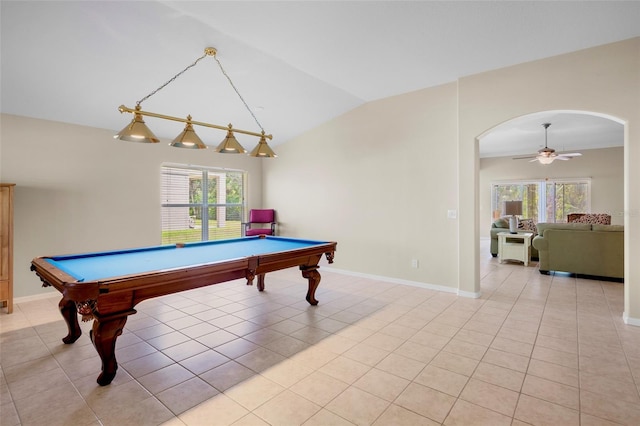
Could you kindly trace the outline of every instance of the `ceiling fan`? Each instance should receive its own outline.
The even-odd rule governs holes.
[[[577,157],[583,155],[579,153],[556,153],[554,148],[548,148],[547,143],[547,130],[551,123],[543,123],[542,125],[545,129],[545,147],[539,150],[536,155],[531,155],[515,157],[512,159],[525,159],[534,158],[529,162],[533,162],[537,161],[542,164],[551,164],[553,161],[558,160],[568,161],[573,157]]]

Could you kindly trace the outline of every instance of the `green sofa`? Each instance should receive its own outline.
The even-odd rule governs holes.
[[[624,227],[620,225],[603,225],[580,223],[538,223],[538,234],[533,240],[533,245],[539,252],[539,268],[541,273],[547,274],[551,271],[562,271],[584,276],[603,277],[622,281],[624,277]]]
[[[493,222],[490,231],[490,252],[493,257],[497,257],[498,253],[498,239],[497,235],[501,232],[509,232],[509,224],[507,219],[503,218],[499,218]],[[532,245],[531,250],[531,258],[535,260],[539,257],[538,251]],[[537,232],[531,230],[519,229],[519,231],[528,232]]]

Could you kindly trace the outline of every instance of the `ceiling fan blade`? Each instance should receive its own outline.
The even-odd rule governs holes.
[[[560,156],[569,157],[577,157],[583,155],[580,153],[559,153],[556,155]]]
[[[516,160],[523,159],[536,158],[539,156],[536,154],[534,155],[521,156],[513,157],[512,159]]]
[[[564,154],[560,154],[556,156],[556,158],[562,160],[567,161],[575,157],[581,156],[581,154],[577,153],[568,153]]]

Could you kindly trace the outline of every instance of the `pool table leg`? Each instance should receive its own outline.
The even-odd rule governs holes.
[[[257,289],[262,292],[265,288],[265,274],[258,274],[257,278]]]
[[[66,344],[72,344],[81,336],[82,332],[78,322],[76,303],[72,301],[64,298],[59,301],[59,309],[67,325],[68,329],[68,335],[61,340]]]
[[[310,305],[314,305],[314,306],[318,304],[318,300],[315,299],[315,292],[321,280],[321,274],[317,271],[318,267],[317,265],[314,266],[299,266],[302,272],[302,276],[308,279],[308,291],[306,297],[306,299]]]
[[[101,386],[109,385],[115,376],[118,367],[115,355],[116,338],[121,335],[127,319],[127,313],[126,315],[107,318],[102,318],[94,320],[93,327],[91,331],[91,339],[102,361],[102,373],[98,376],[97,383]]]

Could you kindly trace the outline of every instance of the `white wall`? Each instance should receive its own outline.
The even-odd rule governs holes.
[[[211,150],[188,150],[169,147],[167,140],[157,144],[143,144],[113,140],[113,131],[2,114],[0,139],[2,146],[0,161],[2,174],[0,180],[15,183],[14,264],[14,297],[20,297],[44,292],[36,275],[29,270],[31,260],[37,256],[127,248],[161,244],[160,188],[160,165],[167,162],[247,170],[249,174],[250,207],[260,207],[262,200],[262,160],[245,156],[218,154]]]
[[[457,196],[456,167],[456,84],[448,84],[370,103],[349,112],[309,132],[296,140],[278,146],[279,158],[264,164],[265,205],[278,209],[279,230],[283,235],[338,241],[334,268],[457,289],[457,221],[447,219],[447,209],[455,209]],[[418,260],[418,268],[411,268],[412,259]]]
[[[624,225],[624,151],[623,147],[602,149],[580,150],[583,155],[568,161],[556,161],[549,165],[542,165],[537,162],[531,163],[526,160],[514,160],[509,157],[486,158],[480,159],[479,183],[480,233],[481,238],[489,238],[489,231],[492,223],[491,200],[491,184],[496,181],[529,179],[536,180],[567,178],[591,178],[591,213],[606,213],[612,215],[612,224]]]

